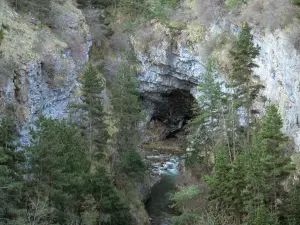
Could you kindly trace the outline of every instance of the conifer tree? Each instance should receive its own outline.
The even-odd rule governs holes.
[[[224,208],[228,209],[228,205],[226,199],[226,195],[228,191],[228,186],[230,167],[230,162],[227,150],[223,149],[220,149],[217,153],[214,167],[214,171],[213,175],[210,179],[206,179],[211,187],[211,199],[216,201],[220,204],[222,208]]]
[[[255,46],[253,42],[253,35],[250,33],[251,29],[246,22],[242,27],[242,28],[235,46],[230,52],[233,58],[232,69],[230,76],[231,83],[230,85],[234,90],[235,108],[243,107],[246,111],[246,115],[245,119],[248,127],[250,126],[250,113],[253,102],[257,96],[260,90],[263,86],[258,83],[255,79],[258,76],[254,76],[253,72],[253,68],[258,67],[254,60],[259,54],[260,46]],[[249,130],[248,132],[248,144],[249,142]]]
[[[4,116],[0,122],[0,224],[10,224],[10,222],[16,219],[19,210],[23,207],[25,207],[22,201],[23,195],[22,193],[24,185],[24,179],[23,181],[25,159],[23,151],[16,151],[17,146],[13,143],[17,140],[15,139],[16,129],[13,118],[10,116]]]
[[[139,181],[143,179],[146,166],[138,152],[136,151],[140,136],[138,128],[138,124],[141,119],[141,107],[139,99],[138,85],[138,81],[136,77],[136,72],[132,62],[128,57],[129,62],[127,64],[123,63],[120,68],[112,84],[111,93],[112,114],[111,115],[117,129],[114,139],[115,146],[121,159],[120,168],[115,170],[121,173],[125,172],[129,176]]]
[[[266,200],[266,202],[271,204],[275,210],[276,208],[276,199],[280,197],[284,191],[281,182],[286,179],[290,172],[294,167],[291,163],[290,157],[286,156],[284,152],[284,145],[288,141],[287,137],[283,134],[281,130],[282,126],[282,120],[279,114],[275,105],[270,105],[267,110],[267,113],[262,122],[262,127],[260,133],[262,139],[261,148],[262,153],[261,162],[263,165],[263,170],[265,174],[265,183],[268,183],[266,193],[268,193]]]
[[[258,208],[256,214],[256,216],[253,222],[254,225],[270,225],[268,216],[269,217],[266,207],[265,208],[264,204],[261,204]]]
[[[215,142],[219,134],[221,126],[221,122],[225,104],[226,100],[226,95],[221,89],[222,83],[218,81],[219,78],[214,60],[210,59],[207,64],[206,68],[206,72],[202,76],[202,78],[198,86],[199,95],[197,97],[197,104],[194,111],[195,116],[189,123],[189,148],[193,149],[192,153],[188,159],[188,161],[192,161],[199,160],[203,161],[202,164],[205,164],[207,169],[209,166],[210,155],[213,153],[216,144]]]
[[[138,85],[138,81],[134,74],[136,74],[134,69],[129,63],[127,64],[123,63],[120,68],[112,85],[111,92],[112,114],[112,118],[115,120],[118,131],[115,137],[117,147],[120,152],[125,151],[131,149],[135,149],[139,138],[138,127],[138,123],[141,118],[141,108],[139,100]]]
[[[106,154],[107,141],[109,137],[105,120],[106,113],[104,111],[103,102],[103,98],[101,94],[104,89],[105,85],[104,78],[100,77],[100,75],[96,68],[89,63],[83,75],[82,82],[82,103],[74,105],[73,106],[83,110],[84,114],[82,115],[84,123],[86,136],[89,142],[89,150],[90,158],[95,160],[99,160],[105,158]]]
[[[132,224],[132,219],[129,212],[129,208],[127,204],[122,200],[118,191],[113,184],[111,176],[110,176],[106,167],[102,165],[98,165],[96,169],[95,168],[96,173],[89,173],[87,181],[85,185],[87,188],[87,193],[91,193],[96,202],[97,220],[96,224],[111,225],[109,224],[120,225],[128,225]]]
[[[36,129],[31,131],[31,146],[25,148],[29,159],[29,166],[27,173],[31,175],[32,179],[28,182],[29,196],[28,200],[35,198],[37,193],[40,194],[49,200],[49,207],[53,208],[51,215],[47,218],[47,222],[62,224],[66,223],[72,214],[80,217],[81,212],[83,211],[82,207],[83,198],[82,193],[84,179],[90,168],[90,164],[86,157],[86,142],[81,135],[79,130],[72,124],[65,121],[57,121],[40,117],[36,122]]]
[[[290,172],[294,167],[290,162],[290,158],[284,154],[284,146],[288,138],[281,132],[282,125],[282,121],[275,105],[270,105],[268,108],[267,113],[264,117],[260,126],[254,133],[251,146],[251,152],[245,153],[246,157],[244,163],[246,170],[245,180],[247,185],[244,191],[244,197],[248,208],[258,208],[261,202],[270,210],[277,213],[276,199],[280,198],[284,192],[281,182],[286,179]]]
[[[240,224],[242,221],[242,216],[244,212],[244,200],[242,194],[246,184],[245,185],[244,176],[245,172],[243,167],[243,163],[242,156],[238,155],[235,160],[235,161],[231,163],[227,151],[221,150],[223,151],[218,152],[217,158],[215,163],[215,167],[213,179],[214,182],[211,185],[212,189],[211,198],[221,204],[222,209],[226,210],[227,213],[234,216],[235,224]]]
[[[284,212],[285,219],[285,223],[289,225],[295,225],[300,224],[300,186],[298,182],[295,184],[294,184],[288,194],[287,198],[285,199],[282,211]]]

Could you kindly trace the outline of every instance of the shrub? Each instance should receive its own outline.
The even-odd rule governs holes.
[[[134,150],[129,150],[122,154],[122,167],[123,171],[127,173],[129,176],[137,178],[139,180],[143,179],[145,174],[146,168],[146,166],[142,158],[139,153]]]
[[[229,8],[233,8],[238,6],[239,5],[247,3],[247,0],[226,0],[225,3],[225,5]]]
[[[0,45],[1,47],[1,43],[4,38],[4,33],[3,29],[0,29]]]
[[[108,0],[89,0],[91,1],[83,0],[77,0],[77,3],[80,8],[84,8],[85,7],[90,6],[94,7],[99,8],[107,7],[113,4],[116,1]]]
[[[288,0],[263,0],[265,1],[257,0],[252,0],[247,3],[243,8],[238,20],[241,22],[243,21],[247,21],[252,24],[255,24],[256,29],[261,29],[268,28],[272,30],[279,29],[277,28],[285,29],[291,24],[298,15],[299,11],[298,12],[298,7],[289,3]],[[290,0],[292,1],[296,1],[300,2],[300,0]]]
[[[300,0],[291,0],[291,3],[294,4],[300,4]]]
[[[205,30],[206,30],[205,27],[202,26],[198,24],[188,24],[186,29],[188,36],[187,38],[189,43],[192,44],[194,44],[202,42],[204,38]]]
[[[36,16],[41,20],[44,21],[49,19],[49,15],[51,10],[51,0],[7,0],[10,5],[15,8],[16,11],[25,12],[29,12]]]

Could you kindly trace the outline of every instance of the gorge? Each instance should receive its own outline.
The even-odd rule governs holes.
[[[137,225],[149,224],[148,216],[152,219],[151,224],[162,225],[180,210],[169,209],[171,195],[181,190],[195,184],[207,191],[207,185],[215,181],[209,177],[213,173],[213,169],[197,182],[192,179],[183,185],[175,182],[179,163],[185,155],[187,137],[191,135],[188,124],[195,116],[194,109],[202,92],[197,89],[208,70],[207,62],[212,58],[218,62],[218,82],[230,84],[230,76],[232,72],[233,58],[230,52],[234,49],[245,22],[249,23],[254,44],[259,46],[259,55],[254,59],[253,78],[263,87],[252,105],[258,120],[267,114],[267,106],[275,104],[282,119],[283,125],[281,131],[289,137],[289,144],[284,148],[297,168],[290,173],[291,180],[287,179],[285,183],[297,181],[299,173],[300,129],[299,121],[300,105],[299,16],[299,6],[288,1],[255,0],[241,1],[225,0],[192,0],[172,1],[174,4],[154,0],[133,2],[129,0],[112,2],[101,0],[97,1],[51,0],[48,14],[37,15],[28,4],[21,11],[16,0],[1,0],[0,6],[0,106],[1,118],[8,106],[12,106],[16,120],[18,141],[23,148],[32,143],[30,131],[35,129],[34,123],[40,115],[57,120],[72,118],[76,123],[82,125],[79,117],[70,114],[70,103],[80,103],[82,98],[82,81],[87,64],[91,63],[100,71],[98,76],[103,78],[103,88],[101,96],[106,113],[105,122],[110,137],[106,161],[112,177],[120,176],[112,182],[124,198],[129,201],[129,211]],[[135,181],[126,185],[127,175],[123,177],[122,165],[123,151],[115,151],[119,138],[114,135],[122,129],[116,125],[119,120],[110,115],[115,106],[112,97],[113,87],[119,73],[127,73],[122,71],[123,64],[127,65],[132,76],[138,80],[138,99],[141,104],[142,117],[136,116],[136,121],[124,126],[125,131],[138,129],[139,136],[137,143],[132,144],[149,165],[145,181]],[[209,159],[207,164],[214,164],[217,156],[204,156]],[[143,8],[140,12],[134,11],[146,4],[153,14]],[[219,142],[209,144],[217,149]],[[147,12],[143,19],[137,15]],[[181,209],[181,204],[173,200],[177,206]],[[192,174],[192,167],[186,172]],[[227,144],[229,149],[235,144]]]

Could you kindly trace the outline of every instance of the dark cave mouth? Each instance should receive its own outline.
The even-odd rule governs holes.
[[[161,101],[154,102],[154,108],[152,116],[149,123],[148,128],[156,133],[156,140],[178,139],[185,135],[185,131],[186,125],[189,120],[193,118],[193,106],[195,102],[195,98],[190,92],[186,90],[175,89],[169,92],[161,94]]]

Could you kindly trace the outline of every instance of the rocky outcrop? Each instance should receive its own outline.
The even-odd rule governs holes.
[[[162,29],[160,25],[158,30],[156,25],[152,25],[152,36],[150,33],[151,44],[142,43],[138,33],[133,42],[137,56],[142,65],[140,77],[142,83],[140,87],[142,95],[149,101],[152,102],[152,108],[149,112],[153,114],[153,109],[156,102],[164,102],[161,93],[169,93],[175,89],[185,90],[195,94],[193,90],[205,69],[204,65],[207,57],[203,56],[203,52],[212,41],[212,40],[225,32],[230,32],[234,37],[239,31],[238,26],[227,21],[222,21],[222,23],[214,24],[207,28],[204,36],[204,40],[200,43],[183,43],[181,37],[185,30],[173,31],[169,28]],[[269,100],[277,104],[282,115],[284,124],[283,131],[288,135],[294,139],[297,151],[300,151],[300,81],[299,74],[300,68],[299,53],[296,49],[297,46],[291,42],[290,34],[283,30],[267,31],[263,32],[254,30],[255,42],[261,47],[260,54],[256,61],[260,68],[255,69],[255,73],[260,76],[262,84],[266,87],[261,94],[261,99]],[[266,101],[259,101],[257,104],[262,115]],[[222,49],[219,49],[218,56],[220,56]]]
[[[267,33],[264,35],[255,34],[257,44],[261,47],[260,54],[257,60],[259,67],[254,71],[259,75],[262,82],[265,86],[265,89],[262,94],[268,99],[277,104],[282,115],[284,125],[283,130],[286,134],[294,138],[296,146],[296,150],[300,152],[300,122],[299,118],[300,114],[300,79],[299,75],[300,71],[299,53],[289,39],[289,34],[282,30],[276,30],[276,31]]]
[[[86,23],[83,14],[73,5],[72,1],[66,1],[62,4],[56,3],[52,5],[50,24],[51,22],[51,29],[34,18],[28,18],[17,13],[4,2],[0,2],[0,16],[2,24],[4,28],[4,38],[0,49],[2,53],[1,61],[3,61],[6,66],[9,61],[13,62],[12,68],[10,68],[5,71],[1,71],[1,86],[3,95],[2,98],[5,102],[14,104],[20,121],[20,126],[21,140],[23,144],[27,143],[29,124],[37,118],[40,114],[57,119],[65,116],[68,104],[76,90],[78,74],[84,65],[88,60],[88,53],[91,43],[89,29]]]

